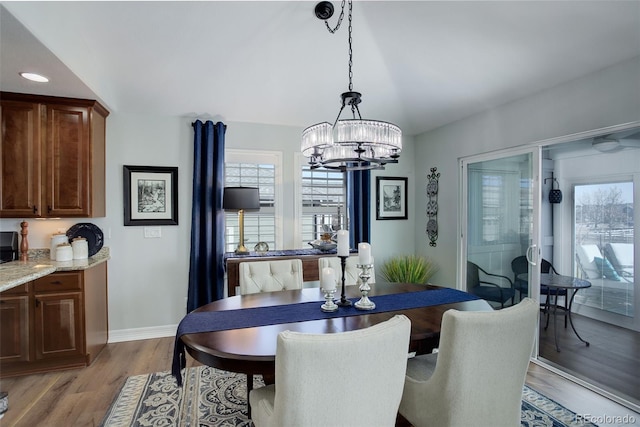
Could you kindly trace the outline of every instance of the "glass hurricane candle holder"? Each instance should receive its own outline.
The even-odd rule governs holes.
[[[370,271],[374,264],[358,264],[357,267],[362,270],[360,277],[362,283],[359,288],[361,292],[362,296],[360,300],[354,304],[357,309],[364,310],[372,310],[376,308],[375,304],[368,298],[368,294],[371,289],[367,281],[370,279]]]
[[[335,286],[333,289],[322,289],[322,290],[324,294],[325,301],[326,302],[321,305],[321,310],[324,312],[333,312],[337,310],[338,309],[338,305],[334,303],[334,295],[336,291],[336,290]]]

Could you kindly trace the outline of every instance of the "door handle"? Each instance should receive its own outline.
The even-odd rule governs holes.
[[[526,254],[526,258],[529,264],[534,266],[537,265],[537,255],[535,260],[532,259],[533,252],[536,247],[537,249],[537,245],[530,245],[527,249]]]

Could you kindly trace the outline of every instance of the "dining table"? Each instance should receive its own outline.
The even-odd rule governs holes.
[[[212,302],[189,313],[180,323],[176,336],[172,372],[181,385],[181,370],[186,364],[185,352],[202,364],[227,371],[247,374],[251,380],[253,374],[262,375],[266,378],[274,378],[277,335],[284,330],[318,334],[346,332],[366,328],[387,320],[397,314],[403,314],[411,320],[411,332],[408,353],[422,354],[429,353],[438,346],[442,316],[449,309],[468,311],[492,311],[491,306],[486,301],[466,292],[440,286],[402,283],[374,283],[367,296],[377,305],[374,310],[359,310],[353,306],[340,308],[335,312],[326,313],[320,309],[325,300],[324,295],[319,288],[311,288],[233,296]],[[362,296],[358,286],[345,286],[345,296],[354,302]],[[248,381],[248,389],[252,388],[252,380]]]

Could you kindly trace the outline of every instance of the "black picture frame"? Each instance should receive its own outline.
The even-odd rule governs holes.
[[[174,225],[178,225],[178,167],[141,166],[123,165],[124,221],[124,226]]]
[[[404,220],[408,219],[408,207],[407,192],[408,178],[400,177],[376,177],[376,220]]]

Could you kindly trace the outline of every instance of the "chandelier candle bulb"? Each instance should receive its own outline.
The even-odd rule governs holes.
[[[337,233],[337,255],[342,256],[349,257],[349,235],[347,230],[339,230]]]
[[[325,291],[330,291],[336,289],[336,277],[334,269],[329,267],[322,268],[321,281],[321,288]]]
[[[364,242],[358,244],[359,264],[362,265],[370,265],[371,263],[371,247],[369,243]]]

